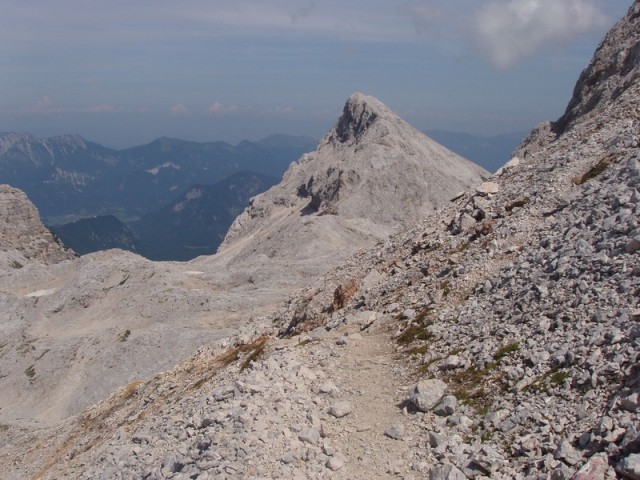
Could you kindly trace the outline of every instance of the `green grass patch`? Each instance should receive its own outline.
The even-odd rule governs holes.
[[[538,377],[529,385],[523,390],[534,393],[544,393],[554,387],[560,387],[571,375],[569,371],[563,370],[556,368]]]
[[[475,410],[478,415],[485,416],[493,402],[493,396],[488,392],[500,390],[503,383],[503,374],[496,370],[496,363],[491,363],[482,368],[473,366],[465,370],[455,373],[448,378],[448,383],[453,393],[461,404],[469,406]],[[491,385],[498,387],[489,389],[485,388]]]
[[[414,324],[406,328],[397,339],[397,343],[401,345],[407,345],[416,341],[422,340],[423,341],[428,340],[433,336],[428,330],[426,325],[422,324]]]
[[[578,177],[574,178],[574,184],[581,185],[603,173],[607,168],[618,160],[619,156],[618,154],[614,154],[603,158],[586,172],[582,175]]]
[[[421,346],[417,346],[409,349],[404,352],[408,355],[422,355],[426,354],[429,350],[429,346],[425,345]]]
[[[519,350],[520,348],[520,342],[513,342],[498,349],[494,355],[494,360],[498,362],[503,358],[508,355]]]

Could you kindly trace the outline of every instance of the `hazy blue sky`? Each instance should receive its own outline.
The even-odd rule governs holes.
[[[27,131],[43,136],[73,132],[115,148],[144,143],[163,135],[195,140],[224,140],[257,139],[271,133],[307,134],[319,138],[332,126],[349,94],[355,90],[374,95],[419,129],[433,128],[489,134],[529,129],[541,120],[557,118],[565,109],[578,74],[587,64],[603,34],[626,12],[632,0],[60,0],[0,0],[0,131]]]

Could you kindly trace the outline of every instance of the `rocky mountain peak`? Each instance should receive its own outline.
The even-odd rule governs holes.
[[[636,0],[630,8],[626,16],[617,23],[609,32],[598,47],[590,64],[581,74],[576,84],[572,98],[568,105],[565,113],[553,126],[556,133],[561,134],[567,131],[577,119],[585,115],[598,112],[620,96],[640,78],[640,70],[638,66],[640,62],[640,1]]]
[[[351,95],[346,102],[342,113],[337,122],[335,129],[335,135],[338,140],[343,143],[350,143],[357,142],[370,126],[380,118],[386,118],[393,117],[399,120],[385,105],[374,97],[357,92]]]
[[[347,227],[346,223],[358,224],[357,230],[361,239],[368,237],[384,237],[392,230],[408,224],[444,205],[460,191],[479,185],[489,173],[482,168],[448,150],[406,123],[376,98],[355,92],[349,97],[335,126],[320,143],[316,151],[305,155],[288,169],[281,183],[254,199],[246,211],[238,217],[229,231],[222,247],[226,247],[242,238],[246,239],[268,226],[273,231],[276,217],[282,220],[286,214],[288,229],[304,220],[309,228],[313,216],[315,228],[325,228],[324,224],[334,221],[341,224],[340,228],[332,224],[331,228],[353,232],[354,226]],[[327,253],[335,258],[337,249],[347,251],[360,243],[352,239],[348,248],[335,238],[341,236],[337,234],[329,241],[334,243]],[[265,246],[269,252],[291,250],[291,239],[277,247],[274,234]],[[310,242],[323,244],[317,248],[327,248],[327,242],[322,242],[322,237],[311,235]],[[297,226],[295,232],[298,241],[302,230]],[[307,244],[306,253],[313,253],[319,250],[309,249]]]

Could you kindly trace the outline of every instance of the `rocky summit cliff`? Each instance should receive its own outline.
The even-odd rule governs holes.
[[[276,309],[264,309],[230,337],[203,346],[174,369],[127,385],[109,398],[52,427],[23,431],[18,423],[5,421],[0,438],[0,463],[7,478],[335,478],[354,479],[391,478],[444,480],[461,479],[640,479],[640,304],[640,202],[640,84],[628,69],[608,68],[603,74],[589,66],[579,81],[595,92],[603,83],[620,86],[615,95],[598,95],[585,110],[569,108],[571,121],[541,124],[518,148],[513,159],[490,179],[371,248],[356,253],[290,297]],[[640,0],[606,37],[591,65],[634,62],[640,43]],[[365,116],[348,129],[357,149],[359,125],[373,126]],[[212,283],[212,273],[203,273],[195,289]],[[570,106],[581,106],[584,90],[578,88]],[[259,290],[246,290],[245,302],[254,302]],[[172,266],[166,264],[161,284],[170,280]],[[234,251],[232,242],[219,255]],[[202,259],[192,265],[214,265]],[[333,210],[317,218],[334,217]],[[250,237],[237,237],[246,246]]]

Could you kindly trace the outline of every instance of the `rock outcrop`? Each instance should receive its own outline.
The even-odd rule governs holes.
[[[640,61],[640,42],[637,33],[640,29],[640,7],[635,3],[626,18],[607,34],[599,46],[590,64],[582,73],[575,87],[573,96],[567,107],[565,114],[553,125],[554,131],[560,134],[567,130],[577,121],[584,121],[586,116],[594,117],[600,114],[603,108],[613,102],[630,87],[637,82],[640,75],[638,68]]]
[[[5,185],[0,185],[0,251],[5,255],[14,252],[28,260],[36,261],[41,263],[50,264],[75,257],[71,250],[65,248],[41,222],[38,211],[21,190]],[[14,267],[23,263],[17,258],[13,258],[10,262]]]

